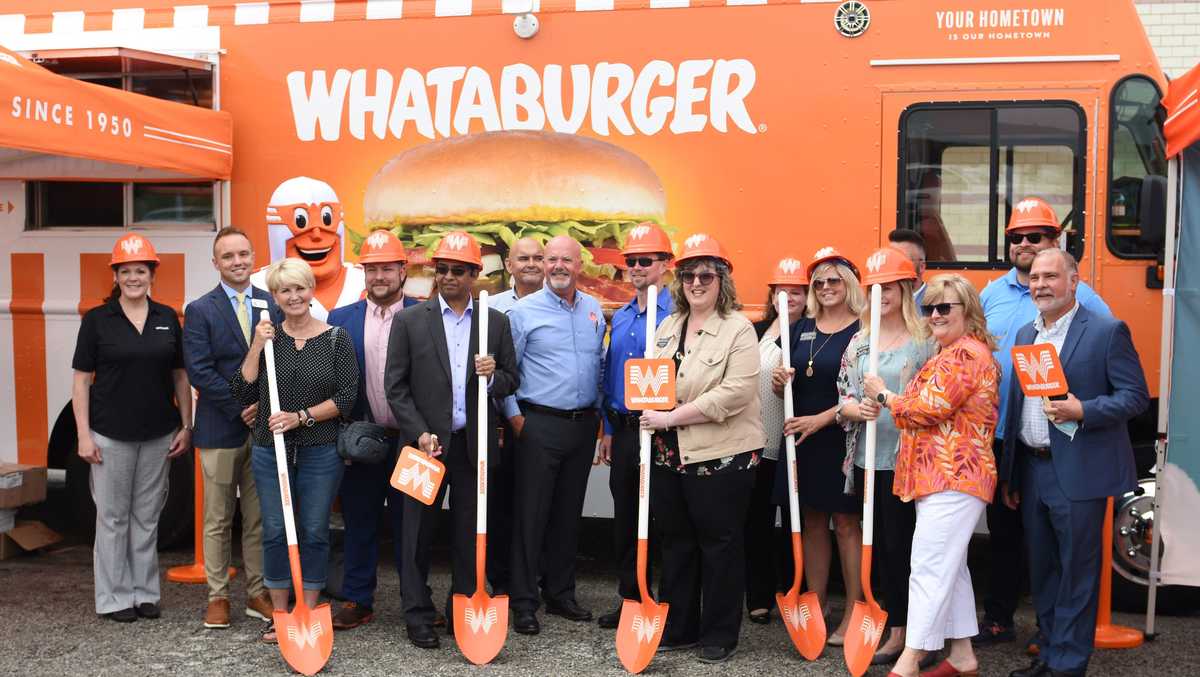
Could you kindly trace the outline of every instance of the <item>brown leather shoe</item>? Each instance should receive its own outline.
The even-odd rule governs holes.
[[[274,608],[268,593],[264,592],[259,595],[260,596],[248,598],[245,613],[247,617],[254,618],[265,621],[272,621],[273,613]]]
[[[346,630],[354,628],[372,621],[374,617],[373,610],[369,607],[358,605],[357,603],[348,601],[344,603],[337,613],[333,617],[332,622],[335,630]]]
[[[228,599],[216,598],[209,602],[204,618],[204,627],[210,629],[222,629],[230,627],[230,605]]]

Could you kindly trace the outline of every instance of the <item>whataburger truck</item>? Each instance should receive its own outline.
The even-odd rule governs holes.
[[[1022,196],[1038,195],[1055,206],[1084,278],[1131,327],[1150,385],[1158,387],[1165,164],[1158,104],[1166,83],[1131,0],[842,1],[794,0],[316,0],[200,4],[147,0],[136,7],[111,0],[0,0],[0,45],[62,75],[221,111],[232,118],[231,171],[164,169],[164,162],[113,170],[96,144],[43,150],[40,162],[28,162],[28,150],[5,154],[0,193],[0,410],[0,458],[66,470],[66,504],[87,506],[85,468],[75,460],[69,361],[81,315],[108,291],[107,253],[122,230],[142,229],[164,257],[155,296],[180,308],[215,285],[210,249],[214,228],[234,223],[249,232],[261,262],[297,253],[331,272],[330,306],[355,298],[355,253],[369,226],[393,227],[411,247],[416,270],[424,249],[449,226],[466,226],[489,245],[491,274],[512,236],[570,233],[587,244],[589,281],[612,303],[625,298],[614,254],[630,224],[647,217],[666,223],[677,242],[698,231],[713,234],[731,252],[737,286],[751,313],[762,311],[768,273],[782,256],[806,257],[828,244],[860,260],[895,228],[917,228],[928,239],[930,272],[959,271],[981,287],[1007,270],[1003,228]],[[439,202],[436,175],[400,204],[388,203],[384,169],[425,157],[425,169],[462,185],[463,148],[484,148],[497,134],[531,144],[489,156],[515,183],[495,188],[497,206]],[[0,68],[0,125],[60,122],[67,102],[11,90]],[[534,178],[569,172],[590,175],[590,212],[539,199]],[[164,535],[190,518],[190,468],[178,463]],[[1116,567],[1131,580],[1147,563],[1145,544],[1118,535]],[[603,468],[596,468],[585,514],[610,514]],[[143,124],[135,105],[107,126],[136,139]],[[613,186],[637,174],[641,199],[625,202]],[[1148,453],[1155,429],[1150,415],[1133,430]],[[73,124],[93,121],[78,109]]]

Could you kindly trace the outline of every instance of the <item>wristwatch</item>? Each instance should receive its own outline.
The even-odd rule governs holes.
[[[885,390],[877,394],[876,397],[877,402],[883,407],[887,407],[887,398],[891,393]]]
[[[305,427],[311,427],[316,423],[315,419],[311,416],[306,408],[302,409],[300,413],[302,422]]]

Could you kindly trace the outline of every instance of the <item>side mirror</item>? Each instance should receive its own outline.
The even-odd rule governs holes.
[[[1142,180],[1138,205],[1138,224],[1140,228],[1140,240],[1142,244],[1155,250],[1159,250],[1165,245],[1166,225],[1166,195],[1167,183],[1165,177],[1156,175],[1147,175]]]

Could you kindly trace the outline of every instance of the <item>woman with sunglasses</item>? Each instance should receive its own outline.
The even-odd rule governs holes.
[[[972,285],[960,275],[940,275],[929,281],[922,308],[930,332],[938,345],[938,352],[919,370],[900,395],[876,374],[863,378],[864,394],[889,410],[901,434],[893,490],[900,500],[916,502],[916,523],[913,537],[905,647],[889,676],[894,677],[917,677],[921,660],[927,652],[939,650],[949,640],[949,657],[930,673],[945,677],[980,674],[970,640],[978,631],[971,579],[967,564],[967,548],[975,525],[993,496],[997,475],[991,442],[996,425],[1000,370],[992,354],[996,343],[988,331],[979,298]]]
[[[653,430],[653,465],[650,495],[652,514],[663,539],[661,601],[671,604],[670,617],[659,650],[674,650],[700,645],[698,660],[714,664],[728,659],[737,649],[745,580],[743,527],[764,443],[758,386],[759,360],[753,325],[739,310],[729,259],[720,244],[705,234],[689,235],[677,263],[678,274],[672,288],[674,311],[655,331],[655,357],[673,359],[677,369],[676,396],[679,406],[669,411],[645,411],[640,419],[643,428]]]
[[[864,422],[876,421],[877,437],[874,494],[877,525],[874,548],[882,578],[890,633],[876,651],[872,664],[891,664],[898,658],[904,646],[912,538],[916,516],[912,503],[902,501],[893,493],[894,467],[900,434],[889,412],[863,394],[863,380],[868,371],[870,331],[869,307],[861,319],[862,329],[853,336],[843,356],[837,383],[839,395],[837,419],[846,431],[846,454],[843,463],[847,493],[856,492],[861,498],[864,485],[865,449]],[[918,278],[916,268],[903,251],[888,247],[873,253],[864,286],[881,285],[882,297],[878,344],[878,373],[892,390],[900,393],[934,351],[914,300],[914,286]]]
[[[773,370],[772,384],[778,396],[782,396],[785,383],[791,379],[795,416],[784,421],[784,434],[797,436],[797,481],[804,529],[803,550],[807,588],[815,592],[824,609],[832,559],[832,541],[828,526],[832,517],[838,546],[847,602],[838,626],[828,637],[828,644],[841,647],[852,614],[853,604],[861,595],[859,552],[861,548],[860,502],[843,492],[842,462],[845,455],[845,431],[834,422],[838,403],[837,379],[846,347],[859,328],[858,318],[866,304],[855,266],[831,246],[818,250],[808,266],[807,316],[791,329],[791,370],[778,367]],[[786,505],[786,473],[779,472],[775,481],[776,501]]]

